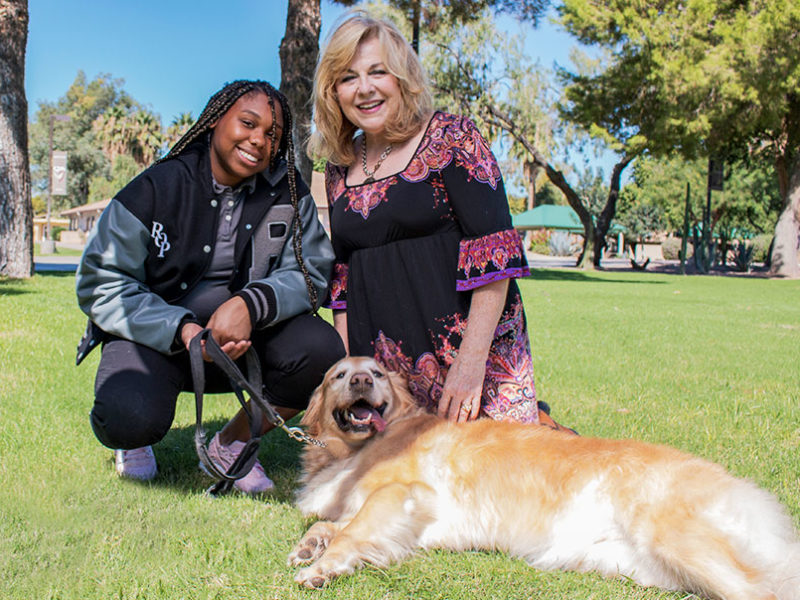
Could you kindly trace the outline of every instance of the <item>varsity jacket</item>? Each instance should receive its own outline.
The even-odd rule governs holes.
[[[89,318],[88,328],[78,347],[77,364],[110,333],[168,354],[184,349],[175,339],[179,325],[195,318],[189,310],[178,304],[202,279],[211,264],[218,228],[218,209],[213,188],[208,144],[197,142],[175,158],[148,168],[120,191],[103,212],[90,235],[77,271],[76,290],[79,305]],[[295,258],[292,239],[292,209],[286,163],[257,176],[255,189],[244,202],[236,237],[234,267],[228,288],[246,301],[256,330],[312,310],[303,275]],[[325,299],[334,257],[329,239],[317,217],[315,204],[304,181],[296,176],[303,258],[320,303]]]

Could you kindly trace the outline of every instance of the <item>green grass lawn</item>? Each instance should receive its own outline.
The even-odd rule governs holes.
[[[16,599],[290,599],[294,598],[459,599],[681,599],[687,596],[642,588],[624,580],[605,580],[593,574],[541,573],[499,553],[421,553],[405,564],[384,569],[368,568],[317,593],[297,589],[285,558],[308,524],[292,505],[300,447],[279,431],[268,435],[260,458],[278,486],[274,497],[255,499],[236,494],[212,500],[202,494],[211,481],[197,471],[193,443],[193,397],[182,397],[173,429],[155,449],[161,474],[145,485],[116,478],[111,453],[95,441],[88,422],[97,352],[78,368],[74,367],[74,350],[85,323],[73,296],[73,274],[48,274],[25,281],[0,281],[0,454],[0,597]],[[800,523],[800,282],[721,277],[684,277],[646,273],[544,271],[521,283],[533,345],[539,398],[551,404],[553,417],[585,434],[667,443],[711,459],[773,491]],[[220,428],[236,408],[234,396],[207,396],[208,429]]]

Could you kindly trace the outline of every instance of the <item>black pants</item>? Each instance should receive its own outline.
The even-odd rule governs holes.
[[[156,443],[166,435],[174,419],[178,394],[182,391],[193,391],[188,352],[168,356],[139,344],[118,338],[113,338],[104,344],[95,382],[95,402],[89,419],[97,439],[108,448],[131,449]],[[336,331],[323,319],[309,315],[301,315],[252,334],[252,345],[260,359],[266,396],[273,405],[301,410],[306,407],[311,394],[329,367],[345,355],[344,347]],[[206,364],[206,393],[232,392],[228,379],[214,364]],[[245,371],[242,357],[240,367]]]

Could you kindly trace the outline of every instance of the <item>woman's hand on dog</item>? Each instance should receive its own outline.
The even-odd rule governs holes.
[[[469,352],[460,352],[450,368],[446,377],[441,398],[438,405],[438,416],[457,422],[464,422],[476,419],[479,413],[485,373],[483,369],[475,368],[475,364],[484,365],[487,359],[484,355],[482,363],[479,357],[476,362],[468,356]]]

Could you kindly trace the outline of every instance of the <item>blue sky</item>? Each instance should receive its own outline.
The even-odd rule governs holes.
[[[241,78],[266,79],[277,86],[280,82],[279,48],[286,22],[286,0],[29,0],[30,19],[26,66],[26,88],[30,116],[36,112],[39,101],[55,101],[65,93],[80,69],[91,79],[102,72],[125,80],[124,89],[135,99],[159,114],[165,126],[181,112],[191,112],[196,118],[210,96],[226,82]],[[571,39],[551,25],[547,24],[527,36],[530,55],[548,68],[555,61],[566,64]],[[342,12],[344,8],[322,0],[322,37]],[[503,19],[502,25],[514,33],[520,28],[512,19]]]

